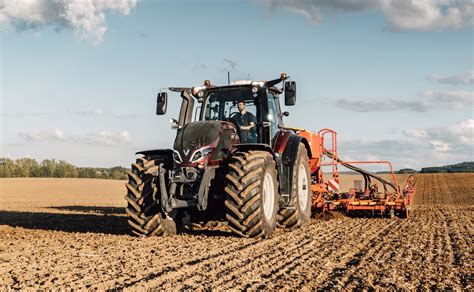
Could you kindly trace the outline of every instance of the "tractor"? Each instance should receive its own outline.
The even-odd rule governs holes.
[[[193,223],[214,220],[225,221],[232,232],[242,237],[269,238],[277,226],[292,228],[308,223],[311,215],[312,201],[310,160],[311,148],[307,138],[296,134],[295,130],[284,126],[283,117],[288,116],[289,112],[282,112],[280,102],[281,95],[286,106],[293,106],[296,102],[296,82],[291,80],[285,72],[279,78],[269,81],[236,81],[223,86],[216,86],[206,80],[203,85],[190,88],[184,87],[171,87],[157,94],[156,115],[163,115],[167,112],[168,92],[178,93],[181,98],[181,105],[178,119],[170,119],[171,127],[178,131],[172,149],[158,149],[137,152],[138,157],[128,173],[129,180],[126,184],[126,194],[128,222],[133,233],[140,236],[158,236],[178,233],[180,229]]]
[[[178,131],[172,149],[160,149],[137,152],[138,157],[128,173],[129,180],[126,184],[128,222],[133,233],[142,236],[175,234],[179,230],[194,223],[219,220],[227,222],[230,229],[240,237],[269,238],[277,225],[288,229],[309,223],[312,212],[327,212],[340,209],[350,215],[395,216],[405,218],[409,216],[411,203],[415,190],[413,177],[409,178],[403,190],[399,186],[390,161],[343,161],[338,157],[337,132],[324,128],[315,133],[309,130],[284,126],[283,118],[290,113],[281,111],[280,96],[284,97],[285,106],[293,106],[296,102],[296,85],[285,72],[279,78],[268,81],[238,81],[222,86],[214,86],[207,80],[200,86],[190,88],[170,87],[167,91],[180,93],[181,106],[178,120],[170,119],[171,127]],[[362,175],[364,179],[364,186],[354,187],[349,192],[341,193],[339,189],[339,165]],[[390,167],[391,181],[356,166],[356,164],[384,164]],[[158,94],[156,115],[166,114],[169,93],[163,91]],[[331,179],[324,180],[324,167],[331,169]],[[383,187],[383,191],[379,191],[377,185],[372,184],[372,180],[378,181]]]

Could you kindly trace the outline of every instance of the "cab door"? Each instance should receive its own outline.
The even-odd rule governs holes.
[[[280,130],[280,126],[283,126],[282,117],[281,119],[280,110],[278,99],[278,96],[275,96],[272,92],[268,91],[267,92],[267,96],[268,112],[266,118],[265,116],[266,119],[269,123],[269,128],[270,144],[273,148],[277,135]]]

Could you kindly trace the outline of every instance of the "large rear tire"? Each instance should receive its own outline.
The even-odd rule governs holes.
[[[267,238],[271,236],[276,226],[279,198],[276,165],[271,154],[265,151],[247,151],[243,152],[236,152],[231,158],[229,165],[229,172],[226,176],[226,184],[225,191],[227,195],[225,203],[226,209],[226,217],[229,223],[229,228],[236,234],[244,237],[263,238]]]
[[[132,164],[131,170],[127,173],[129,180],[126,184],[127,194],[125,198],[128,204],[126,208],[126,212],[129,218],[128,221],[132,233],[139,236],[159,236],[163,235],[176,234],[176,225],[173,219],[162,213],[158,203],[160,197],[159,184],[157,176],[159,169],[158,163],[162,160],[158,159],[151,159],[145,156],[136,160],[136,163]]]
[[[282,208],[279,212],[278,219],[279,224],[287,228],[305,225],[310,221],[312,200],[311,183],[309,164],[309,160],[305,146],[300,143],[298,150],[297,159],[296,159],[293,173],[292,186],[292,196],[290,204],[286,208]]]

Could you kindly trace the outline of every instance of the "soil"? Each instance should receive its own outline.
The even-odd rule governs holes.
[[[20,289],[71,288],[78,289],[141,288],[179,289],[212,288],[216,289],[247,288],[255,289],[376,288],[437,289],[474,289],[473,276],[474,269],[473,248],[474,174],[427,174],[417,176],[412,216],[408,219],[364,218],[350,218],[340,214],[323,216],[304,227],[291,230],[278,229],[272,238],[264,240],[245,239],[233,236],[223,223],[189,229],[182,234],[168,237],[138,238],[130,235],[124,210],[124,182],[86,179],[0,179],[0,289]]]

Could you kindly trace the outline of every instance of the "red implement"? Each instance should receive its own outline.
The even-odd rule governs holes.
[[[313,192],[313,211],[318,212],[337,209],[345,211],[348,215],[376,215],[393,217],[395,215],[404,218],[409,217],[411,201],[415,191],[414,182],[414,177],[410,176],[407,180],[405,187],[402,192],[399,186],[391,162],[387,161],[344,161],[339,158],[337,144],[337,133],[330,129],[325,128],[316,133],[302,129],[294,129],[298,135],[304,137],[308,142],[311,154],[310,160],[310,164],[312,183],[311,188]],[[338,165],[341,165],[363,176],[364,180],[364,184],[350,189],[348,192],[340,193]],[[391,176],[391,181],[368,171],[355,166],[358,164],[384,164],[388,166]],[[323,167],[329,167],[331,170],[329,179],[325,179],[323,172]],[[380,183],[383,189],[379,191]],[[327,147],[325,142],[330,145]],[[330,161],[324,161],[325,158]]]

